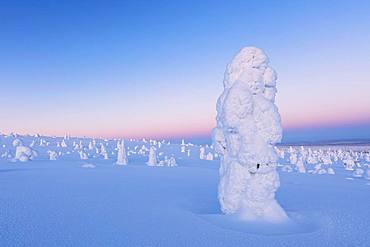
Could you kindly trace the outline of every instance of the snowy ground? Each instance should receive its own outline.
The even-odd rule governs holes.
[[[289,150],[289,147],[279,148],[285,152],[279,168],[281,177],[281,186],[277,194],[280,204],[285,208],[292,220],[288,225],[248,225],[226,216],[221,215],[217,199],[218,169],[218,160],[199,160],[199,146],[186,145],[185,152],[181,153],[181,145],[163,143],[157,151],[158,162],[165,159],[164,156],[176,158],[177,167],[147,167],[149,142],[129,141],[125,142],[129,164],[125,166],[114,165],[117,155],[116,140],[97,140],[94,144],[91,139],[83,139],[80,147],[79,140],[65,138],[66,147],[58,147],[64,138],[28,137],[19,137],[27,147],[35,140],[32,148],[38,152],[38,156],[29,162],[14,161],[15,148],[12,144],[17,137],[11,136],[0,136],[0,230],[0,246],[268,246],[370,246],[370,181],[364,178],[368,169],[368,156],[369,146],[314,146],[310,152],[315,153],[321,163],[329,158],[333,164],[308,164],[305,157],[303,161],[307,173],[299,173],[293,153],[297,154],[298,160],[309,152],[306,146],[303,152],[300,147]],[[354,170],[361,168],[364,172],[361,177],[353,177],[353,170],[346,170],[343,161],[349,157],[354,161]],[[328,170],[329,166],[335,171],[335,175],[321,174],[320,169]],[[108,156],[106,160],[101,153],[100,143],[105,144]],[[50,160],[47,151],[54,151],[58,154],[57,160]],[[85,151],[88,159],[82,161],[79,151]],[[213,151],[210,147],[205,147],[205,156]],[[152,144],[158,147],[158,143]]]

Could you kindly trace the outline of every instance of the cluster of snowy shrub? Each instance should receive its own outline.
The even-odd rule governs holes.
[[[291,172],[295,170],[300,173],[325,174],[335,175],[335,169],[343,168],[348,171],[353,171],[352,175],[355,177],[363,177],[370,178],[370,151],[366,150],[357,151],[349,149],[351,147],[338,148],[334,149],[333,147],[303,147],[305,146],[295,147],[292,146],[288,147],[284,147],[276,148],[278,155],[280,156],[281,170],[287,172]]]

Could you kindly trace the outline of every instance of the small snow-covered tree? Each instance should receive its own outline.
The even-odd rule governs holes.
[[[80,159],[83,160],[87,160],[88,159],[88,155],[82,150],[80,150],[79,152],[78,150],[80,157]]]
[[[57,160],[58,156],[58,153],[55,151],[50,150],[47,152],[49,155],[49,160]]]
[[[94,146],[93,142],[90,141],[88,145],[88,149],[91,150],[93,150],[95,146]]]
[[[108,153],[107,152],[103,154],[104,160],[108,160],[109,158]]]
[[[149,151],[149,155],[147,163],[148,166],[156,166],[157,164],[156,150],[154,146],[151,146]]]
[[[167,166],[172,167],[177,166],[177,164],[176,160],[174,156],[171,156],[167,161]]]
[[[299,173],[306,173],[306,171],[303,160],[302,155],[298,160],[296,164],[296,165],[298,169]]]
[[[351,156],[348,156],[347,159],[343,160],[344,166],[345,164],[345,169],[348,170],[354,170],[355,166],[355,162]]]
[[[61,143],[61,147],[65,148],[68,147],[65,141],[65,139],[63,139]]]
[[[121,140],[121,142],[118,142],[117,145],[118,149],[117,158],[116,164],[119,165],[127,165],[128,163],[126,155],[125,145],[124,144],[124,140]]]
[[[18,160],[24,162],[31,160],[37,157],[38,156],[37,152],[29,147],[21,145],[19,145],[16,147],[16,151],[15,155],[14,160]]]
[[[108,153],[104,144],[101,143],[100,146],[100,154],[105,158],[103,159],[108,159],[109,157],[108,158]]]
[[[294,153],[290,153],[290,158],[289,156],[290,162],[290,164],[295,165],[296,164],[298,160],[297,155],[297,153],[293,152]]]
[[[46,141],[42,139],[40,139],[40,141],[39,146],[43,147],[46,146]]]
[[[210,151],[206,156],[206,160],[211,160],[209,161],[213,160],[213,155]]]
[[[324,165],[331,165],[332,163],[332,161],[330,156],[327,152],[326,154],[323,154],[321,158],[322,161]]]
[[[206,152],[205,147],[201,146],[199,150],[200,154],[199,152],[199,158],[202,160],[206,159],[205,150]]]

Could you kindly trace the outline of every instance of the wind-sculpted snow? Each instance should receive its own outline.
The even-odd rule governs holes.
[[[213,140],[216,151],[222,156],[220,170],[219,197],[222,211],[227,214],[238,214],[246,220],[283,221],[287,220],[287,216],[275,199],[275,193],[280,185],[279,176],[276,170],[278,157],[274,146],[282,139],[282,129],[280,117],[277,107],[274,103],[276,90],[276,74],[269,64],[268,58],[261,49],[253,47],[245,47],[238,53],[227,67],[224,80],[224,90],[217,102],[217,126],[213,131]]]

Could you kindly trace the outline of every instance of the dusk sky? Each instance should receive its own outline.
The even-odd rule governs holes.
[[[190,137],[208,136],[215,123],[215,103],[222,90],[223,73],[227,64],[242,46],[257,46],[265,51],[278,74],[278,89],[277,102],[282,118],[285,134],[284,141],[301,141],[359,139],[370,139],[370,1],[31,1],[0,1],[0,107],[0,132],[37,133],[48,135],[63,135],[67,132],[77,136],[132,137]]]

